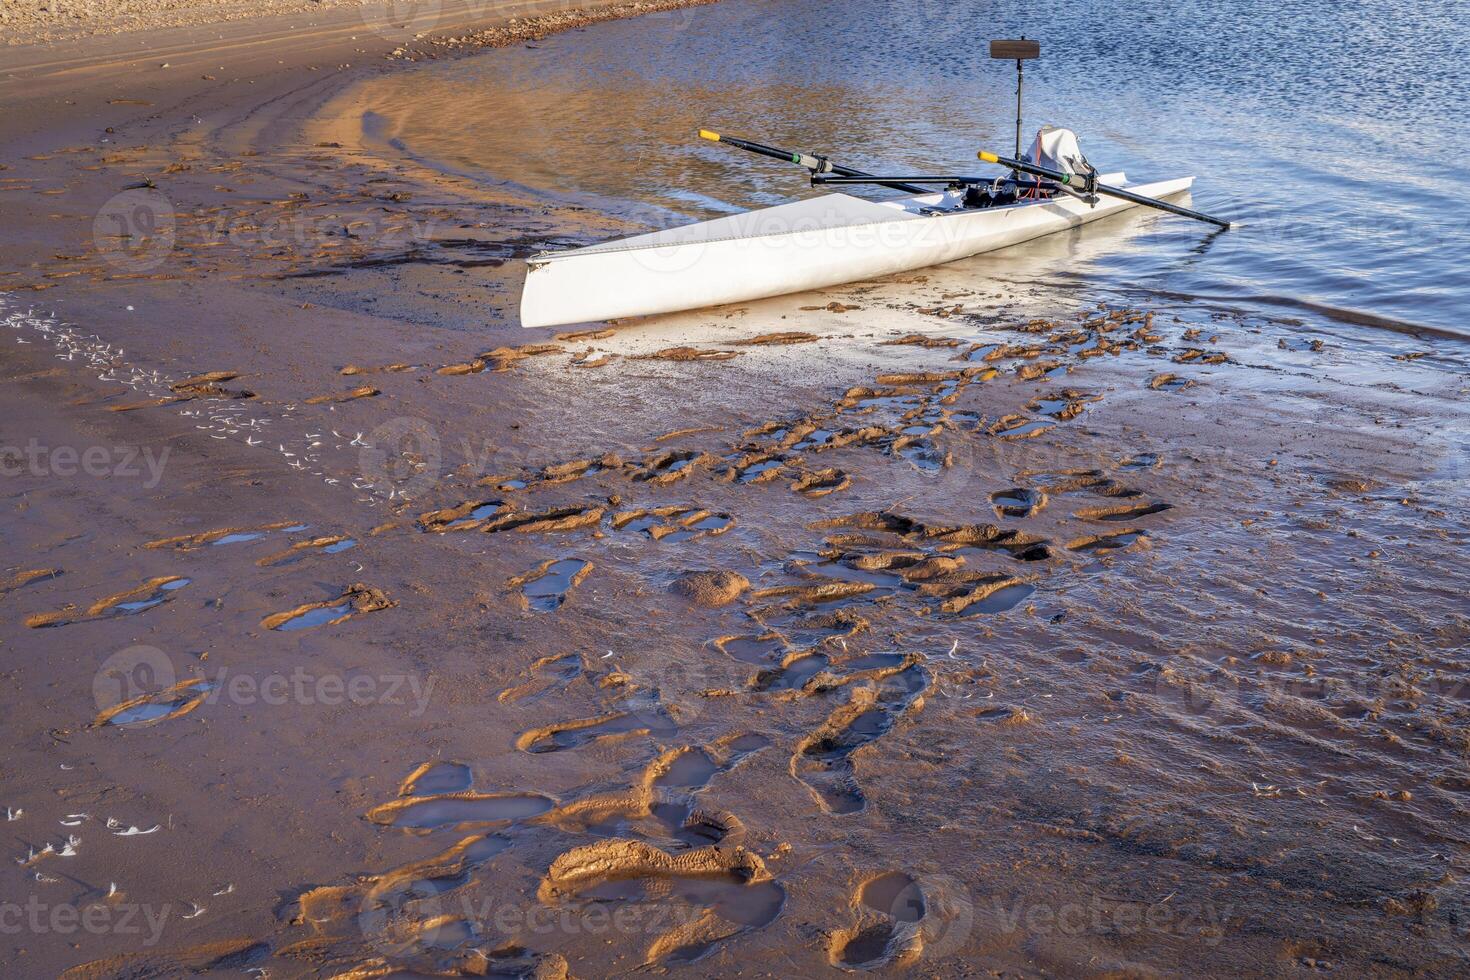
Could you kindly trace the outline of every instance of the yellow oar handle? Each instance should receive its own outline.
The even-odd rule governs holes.
[[[700,137],[709,140],[719,142],[721,138],[719,133],[714,132],[702,129],[698,132]]]
[[[998,155],[982,150],[978,154],[978,158],[983,161],[989,163],[998,163],[999,161]]]

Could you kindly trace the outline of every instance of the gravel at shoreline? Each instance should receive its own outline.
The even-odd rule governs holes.
[[[432,31],[451,14],[492,17],[499,11],[510,13],[527,5],[495,0],[481,0],[460,5],[434,0],[396,4],[383,0],[114,0],[6,0],[0,7],[0,37],[7,46],[68,42],[86,38],[232,22],[270,16],[315,15],[332,9],[361,7],[365,26],[371,29],[376,22],[403,28],[418,38]],[[658,10],[701,5],[715,0],[646,0],[612,5],[568,0],[563,4],[528,10],[513,28],[468,32],[459,47],[493,47],[572,26]]]
[[[7,45],[61,42],[96,36],[234,21],[262,16],[318,12],[336,7],[365,5],[364,0],[149,0],[145,3],[140,0],[7,0],[0,8],[0,27]]]

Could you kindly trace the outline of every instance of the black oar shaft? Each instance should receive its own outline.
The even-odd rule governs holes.
[[[814,174],[811,181],[815,184],[860,184],[898,182],[909,182],[917,184],[970,184],[991,183],[993,179],[970,176],[888,176],[866,175],[858,176]]]
[[[834,164],[818,156],[790,151],[747,140],[723,135],[702,129],[699,136],[718,142],[725,143],[750,152],[807,167],[815,173],[824,172],[846,177],[864,178],[871,176],[862,171]],[[915,194],[927,193],[923,188],[901,182],[877,181],[880,185]]]
[[[1223,228],[1231,228],[1230,222],[1193,210],[1111,186],[1093,182],[1080,185],[1079,189],[1090,190],[1128,201],[1219,226]],[[1006,166],[1016,171],[1050,179],[1064,185],[1072,185],[1079,175],[1068,174],[1015,159],[1001,157],[982,150],[978,155],[981,160]]]

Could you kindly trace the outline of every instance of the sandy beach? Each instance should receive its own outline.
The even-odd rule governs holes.
[[[683,6],[445,3],[424,23],[326,3],[249,18],[186,10],[148,32],[0,48],[0,462],[4,462],[0,624],[4,714],[0,958],[11,977],[836,976],[1463,976],[1467,969],[1470,710],[1465,342],[1449,337],[1282,316],[1278,309],[998,287],[954,266],[752,304],[560,331],[521,329],[515,311],[528,254],[641,231],[626,215],[510,181],[486,182],[425,165],[372,127],[380,86],[439,59],[482,58],[611,16],[679,17]],[[34,18],[18,38],[73,37]],[[1105,232],[1126,237],[1150,219],[1129,216]]]

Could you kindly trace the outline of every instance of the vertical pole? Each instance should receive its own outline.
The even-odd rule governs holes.
[[[1021,155],[1022,127],[1022,97],[1023,75],[1023,60],[1017,58],[1017,106],[1015,158],[1019,159]]]

